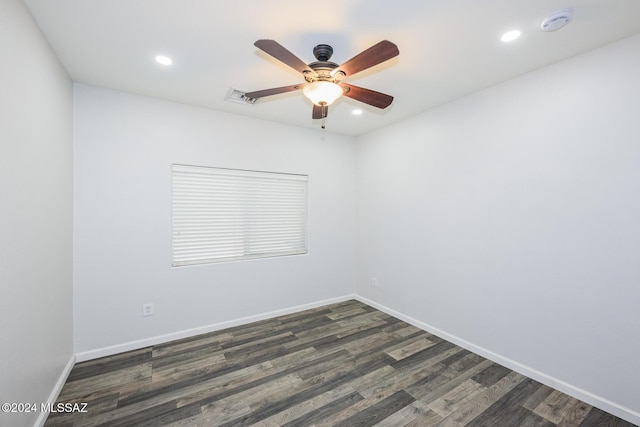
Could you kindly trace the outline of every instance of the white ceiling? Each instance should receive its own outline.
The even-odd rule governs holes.
[[[398,57],[349,78],[344,81],[395,96],[393,104],[385,110],[379,110],[344,97],[330,107],[326,131],[349,135],[359,135],[543,66],[640,32],[640,0],[385,0],[326,0],[319,2],[247,0],[237,1],[191,0],[25,0],[49,42],[74,81],[305,127],[319,127],[319,122],[311,119],[312,104],[299,91],[261,99],[254,105],[242,105],[224,100],[230,88],[251,91],[303,82],[301,75],[257,49],[253,44],[257,39],[274,39],[307,63],[315,60],[311,51],[315,45],[323,43],[333,46],[334,54],[331,60],[339,64],[381,40],[387,39],[398,45],[400,53]],[[554,11],[568,7],[574,8],[574,21],[560,31],[545,33],[539,27],[542,19]],[[500,36],[509,29],[521,29],[522,37],[508,44],[500,42]],[[159,66],[153,59],[158,54],[167,55],[175,61],[171,67]],[[362,116],[352,116],[351,111],[356,108],[364,109]],[[248,133],[260,131],[256,128],[243,130]]]

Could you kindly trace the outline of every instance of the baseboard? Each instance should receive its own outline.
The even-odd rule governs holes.
[[[65,366],[51,392],[48,399],[43,403],[48,403],[50,407],[55,403],[74,365],[76,360],[75,355],[72,355]],[[41,411],[33,427],[42,427],[45,423],[49,414],[49,411]]]
[[[419,328],[497,363],[548,386],[580,400],[634,424],[640,425],[640,412],[628,408],[584,390],[551,376],[486,349],[425,323],[361,296],[356,295],[355,299]]]
[[[255,315],[209,325],[175,332],[167,334],[97,349],[76,353],[75,357],[77,362],[85,361],[159,344],[228,328],[302,311],[322,306],[341,302],[356,298],[356,294],[352,294],[301,305]]]

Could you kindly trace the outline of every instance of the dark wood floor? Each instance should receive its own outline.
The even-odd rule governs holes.
[[[73,369],[59,397],[59,402],[87,403],[87,413],[51,413],[46,426],[288,426],[499,426],[563,426],[629,426],[633,425],[359,302],[340,303],[78,364]]]

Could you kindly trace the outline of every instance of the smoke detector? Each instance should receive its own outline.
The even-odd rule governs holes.
[[[571,22],[573,15],[573,8],[567,8],[555,12],[551,14],[544,19],[541,24],[541,30],[547,32],[552,32],[558,30],[566,25]]]

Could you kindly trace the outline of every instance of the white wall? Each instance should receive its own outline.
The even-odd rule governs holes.
[[[133,346],[151,338],[352,294],[355,274],[355,145],[350,138],[273,123],[84,85],[75,85],[74,192],[74,290],[75,348],[84,358],[123,349],[122,344]],[[171,268],[171,163],[305,174],[309,174],[309,255],[177,268]],[[141,317],[142,303],[154,302],[155,314],[150,317]]]
[[[442,331],[569,384],[567,388],[594,394],[600,404],[621,405],[640,422],[640,308],[640,35],[537,71],[425,113],[359,139],[357,179],[358,201],[357,293]],[[372,275],[378,278],[379,288],[370,287]]]
[[[21,0],[2,0],[0,4],[0,116],[0,194],[2,198],[0,213],[0,383],[0,402],[46,402],[73,357],[72,333],[72,84]],[[0,412],[0,426],[32,426],[40,414],[39,412],[18,414]]]

